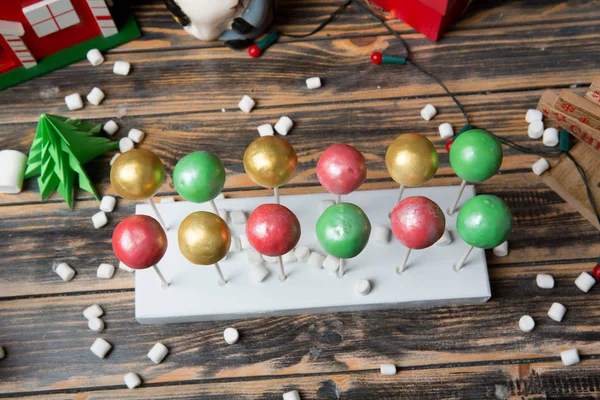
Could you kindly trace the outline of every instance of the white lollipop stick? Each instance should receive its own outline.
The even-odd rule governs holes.
[[[474,248],[473,246],[469,246],[469,247],[467,251],[460,260],[454,267],[455,271],[460,271],[463,267],[467,259]]]
[[[342,278],[344,275],[344,259],[340,258],[339,260],[338,277],[338,278]]]
[[[279,187],[275,187],[274,189],[274,193],[275,199],[276,204],[280,204],[280,200]]]
[[[169,288],[170,284],[165,278],[162,274],[157,265],[153,265],[152,267],[158,276],[162,284],[163,289]]]
[[[168,230],[155,204],[152,199],[152,198],[146,200],[151,209],[154,216],[158,221],[165,231],[167,231]]]
[[[215,200],[210,200],[210,204],[213,210],[213,213],[217,215],[219,215],[219,212],[217,207],[214,201]]]
[[[466,186],[467,182],[466,180],[462,180],[458,194],[456,198],[451,206],[447,211],[448,215],[452,215],[456,212],[456,208]]]
[[[411,248],[407,248],[403,262],[401,266],[397,267],[396,272],[399,276],[400,275],[406,270],[408,262],[409,257],[412,251],[412,249]]]
[[[224,277],[219,264],[217,263],[214,264],[214,265],[217,272],[219,276],[219,283],[222,287],[223,286],[227,284],[227,281]]]
[[[400,203],[401,199],[402,200],[404,189],[405,191],[405,185],[403,184],[401,184],[399,189],[398,198],[396,202],[396,204]]]
[[[284,263],[281,255],[280,257],[279,255],[278,260],[280,268],[280,274],[279,279],[282,283],[283,282],[287,279],[286,273],[285,275]]]
[[[342,195],[337,195],[337,204],[341,203],[341,201]]]

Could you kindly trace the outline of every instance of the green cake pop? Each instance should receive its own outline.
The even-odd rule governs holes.
[[[219,158],[214,154],[204,151],[197,151],[189,154],[183,157],[176,165],[173,172],[173,178],[175,189],[185,200],[196,203],[202,203],[210,201],[216,214],[219,214],[213,201],[221,192],[224,188],[226,177],[226,172]]]

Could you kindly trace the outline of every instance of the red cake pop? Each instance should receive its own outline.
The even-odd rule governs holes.
[[[158,221],[149,216],[143,215],[135,215],[127,218],[118,224],[113,233],[112,242],[113,250],[118,259],[130,268],[138,270],[145,269],[152,267],[156,271],[164,286],[170,286],[167,282],[156,265],[163,257],[167,249],[167,237],[165,232]]]
[[[265,256],[278,257],[281,269],[280,278],[283,282],[286,278],[281,256],[292,250],[297,244],[300,238],[301,230],[299,221],[293,212],[284,206],[277,204],[263,204],[255,209],[248,219],[246,227],[246,233],[249,243],[258,251]]]
[[[324,188],[329,192],[338,195],[338,203],[342,195],[349,194],[360,187],[366,179],[367,173],[367,169],[365,159],[361,152],[351,146],[344,144],[336,144],[327,148],[321,156],[317,164],[316,172],[319,181]]]
[[[409,255],[413,249],[423,249],[431,246],[437,242],[444,234],[446,223],[444,213],[436,203],[426,197],[418,196],[403,199],[394,209],[391,216],[391,225],[394,235],[408,250],[402,267],[398,268],[397,272],[401,273],[405,270]]]

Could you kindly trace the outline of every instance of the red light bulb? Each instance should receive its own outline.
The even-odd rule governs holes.
[[[371,56],[371,60],[374,64],[379,65],[383,62],[382,61],[383,56],[381,52],[373,52]]]
[[[449,153],[450,151],[450,149],[454,141],[454,139],[450,139],[449,142],[448,140],[445,146],[447,152]]]
[[[592,273],[593,277],[597,280],[600,280],[600,264],[597,264],[594,268]]]
[[[262,51],[259,46],[255,45],[253,45],[248,48],[248,54],[253,58],[258,58],[261,56],[262,52]]]

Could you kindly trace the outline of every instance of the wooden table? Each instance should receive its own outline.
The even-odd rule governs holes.
[[[281,398],[283,392],[298,388],[303,399],[494,398],[549,398],[596,397],[600,389],[600,286],[585,295],[572,283],[581,271],[590,271],[600,253],[597,230],[543,184],[529,169],[536,158],[506,148],[501,173],[477,187],[480,192],[498,195],[508,202],[515,219],[508,258],[489,257],[493,298],[484,305],[301,316],[161,326],[140,326],[134,319],[134,278],[122,270],[111,280],[96,279],[96,267],[102,262],[118,263],[110,248],[111,229],[123,218],[134,213],[134,203],[121,200],[107,227],[94,231],[91,221],[99,202],[81,192],[71,212],[59,197],[41,203],[34,180],[19,195],[0,195],[0,343],[8,352],[0,364],[0,396],[42,399],[200,398],[205,399]],[[319,191],[314,169],[321,150],[332,143],[345,142],[358,147],[367,156],[369,171],[367,188],[393,188],[383,162],[386,146],[400,133],[415,132],[429,136],[439,151],[442,166],[430,185],[458,185],[436,127],[443,121],[462,127],[461,113],[431,80],[410,66],[373,66],[368,59],[373,49],[387,49],[388,54],[402,54],[398,43],[377,24],[353,7],[318,35],[302,40],[284,39],[257,61],[216,44],[199,43],[178,27],[159,0],[134,2],[133,8],[145,37],[109,53],[106,64],[95,69],[85,61],[1,93],[0,147],[28,151],[40,112],[74,116],[102,122],[119,116],[119,137],[135,126],[148,134],[141,147],[156,152],[166,164],[168,176],[159,196],[175,195],[170,175],[177,160],[190,151],[204,149],[219,154],[228,169],[227,196],[263,194],[246,176],[240,161],[246,146],[257,137],[256,126],[289,114],[297,123],[289,139],[300,156],[299,172],[283,192]],[[525,110],[535,107],[543,88],[585,87],[600,70],[600,2],[547,0],[531,2],[475,1],[467,15],[436,45],[397,20],[392,24],[410,43],[415,61],[444,80],[464,104],[474,123],[526,146],[542,147],[526,137]],[[283,0],[279,15],[280,27],[287,32],[306,32],[340,3],[329,0]],[[100,335],[115,346],[105,361],[96,358],[88,349],[97,335],[89,330],[81,310],[96,302],[104,308],[107,329]],[[108,94],[102,106],[89,106],[78,112],[67,112],[62,97],[73,92],[86,93],[96,85]],[[109,183],[108,155],[91,163],[87,169],[101,194],[115,194]],[[51,270],[56,261],[68,261],[78,272],[74,280],[64,284]],[[145,356],[157,340],[171,348],[167,360],[156,367]],[[579,365],[564,368],[558,356],[561,350],[577,346],[583,358]],[[569,309],[562,323],[555,323],[544,315],[555,300]],[[243,338],[235,347],[223,344],[222,331],[232,324],[242,332]],[[244,93],[257,99],[257,108],[249,116],[237,111],[237,103]],[[552,290],[540,290],[534,283],[536,273],[553,273],[557,286]],[[119,77],[111,73],[114,60],[128,60],[134,65],[130,77]],[[123,374],[135,370],[145,383],[133,392],[124,387]],[[523,314],[533,315],[538,326],[526,335],[516,325]],[[430,101],[440,112],[431,122],[422,121],[418,111]],[[322,76],[325,86],[316,92],[305,89],[304,80],[310,76]],[[397,376],[380,376],[378,366],[389,361],[400,367]]]

